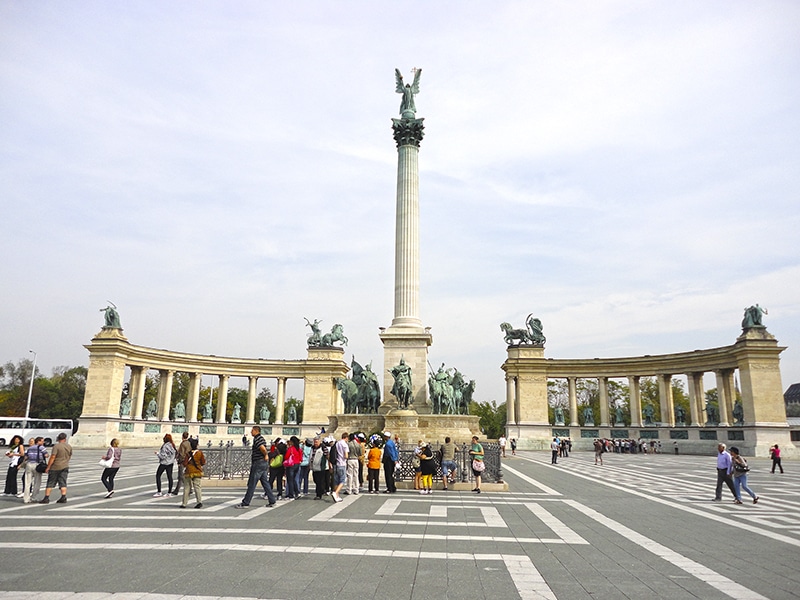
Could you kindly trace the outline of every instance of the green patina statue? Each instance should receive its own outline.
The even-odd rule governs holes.
[[[348,345],[348,339],[343,332],[343,326],[337,323],[332,328],[331,333],[322,334],[319,325],[321,321],[315,319],[313,323],[305,318],[307,325],[312,329],[312,333],[307,335],[307,343],[308,347],[333,347],[334,342],[340,342],[344,345]]]
[[[115,305],[109,301],[109,306],[99,311],[104,312],[104,321],[105,323],[104,328],[108,328],[121,329],[120,318]]]
[[[507,345],[529,345],[537,347],[544,347],[546,339],[543,333],[543,327],[541,322],[538,318],[534,318],[532,314],[529,314],[526,320],[527,329],[514,329],[509,323],[505,322],[500,325],[501,331],[505,332],[504,339]]]
[[[396,79],[396,92],[403,95],[399,112],[404,119],[415,119],[416,109],[414,96],[419,93],[419,82],[421,73],[421,69],[415,68],[411,70],[414,74],[413,84],[404,84],[402,75],[398,69],[395,69]]]
[[[757,328],[763,328],[762,317],[764,314],[768,314],[767,310],[757,304],[744,309],[744,317],[742,323],[742,329]]]
[[[394,379],[394,384],[390,393],[396,397],[400,408],[407,409],[413,401],[411,373],[411,367],[406,364],[402,355],[400,363],[389,370]]]

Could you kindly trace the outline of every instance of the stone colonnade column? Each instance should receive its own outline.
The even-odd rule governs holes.
[[[577,402],[577,377],[567,377],[568,385],[569,406],[570,418],[570,426],[574,427],[579,426]]]
[[[160,375],[158,404],[159,418],[162,421],[168,421],[170,417],[171,400],[173,383],[174,371],[170,370],[159,370]]]
[[[629,376],[628,379],[630,398],[631,426],[637,428],[642,427],[642,408],[641,403],[640,380],[640,376]]]
[[[250,376],[248,379],[248,396],[246,412],[246,424],[255,424],[256,393],[258,377],[254,376]]]
[[[283,424],[283,421],[285,409],[285,394],[286,378],[278,378],[277,383],[276,416],[274,422],[276,424]]]
[[[516,417],[516,378],[508,376],[506,378],[506,394],[507,416],[507,425],[509,426],[516,425],[517,422]]]
[[[144,400],[146,377],[148,367],[143,366],[141,367],[131,367],[137,369],[138,373],[137,378],[136,392],[132,414],[133,418],[137,420],[142,420],[142,415]]]
[[[720,370],[717,375],[719,406],[719,426],[723,427],[728,426],[732,423],[732,410],[735,399],[735,390],[733,382],[733,370]]]
[[[216,420],[217,423],[226,423],[226,416],[227,400],[229,380],[230,376],[228,375],[219,375],[218,398],[218,402]]]
[[[600,412],[600,427],[607,427],[609,424],[609,413],[608,390],[608,377],[598,377]]]
[[[702,385],[703,379],[703,373],[687,373],[688,385],[688,391],[690,407],[690,425],[694,427],[701,425],[700,415],[702,414],[702,407],[704,396]]]
[[[658,374],[659,397],[661,412],[661,426],[674,426],[674,407],[672,389],[672,374]]]
[[[202,373],[196,372],[191,374],[191,378],[189,384],[187,414],[187,422],[197,422],[198,409],[199,405],[199,396],[201,385]]]

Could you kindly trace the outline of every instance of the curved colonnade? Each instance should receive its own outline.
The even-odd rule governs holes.
[[[580,447],[589,446],[596,437],[642,438],[669,440],[670,445],[687,452],[706,452],[720,442],[734,441],[749,454],[767,455],[769,446],[775,443],[791,445],[784,407],[778,355],[785,349],[763,328],[747,329],[731,346],[673,354],[618,358],[570,359],[549,359],[544,357],[544,349],[530,346],[509,346],[507,359],[502,367],[506,374],[507,396],[507,436],[516,438],[521,448],[544,448],[556,436],[570,437]],[[578,421],[577,379],[597,379],[600,399],[600,415],[595,426],[581,426]],[[547,380],[564,379],[568,382],[570,423],[561,426],[550,425],[548,418]],[[630,392],[630,426],[612,424],[609,417],[608,380],[619,378],[627,380]],[[640,393],[640,378],[651,376],[657,377],[662,421],[654,425],[643,425]],[[684,426],[675,422],[671,380],[675,375],[686,375],[690,409],[688,421]],[[719,423],[707,424],[704,417],[705,393],[703,380],[706,373],[714,373],[719,402]],[[744,423],[734,425],[733,408],[735,393],[734,373],[739,374]]]
[[[201,435],[204,441],[216,442],[237,439],[246,432],[245,426],[257,423],[255,412],[258,380],[273,379],[277,382],[276,421],[265,433],[283,435],[308,435],[328,425],[328,415],[341,413],[341,400],[335,385],[335,378],[346,376],[349,369],[343,359],[344,351],[339,348],[308,348],[308,359],[288,360],[252,359],[191,354],[131,345],[120,329],[104,327],[86,347],[90,354],[86,391],[79,429],[71,441],[78,447],[102,447],[115,436],[128,445],[154,445],[167,433],[180,434],[187,430],[193,436]],[[228,423],[226,413],[228,386],[231,377],[242,377],[248,379],[248,397],[243,422]],[[282,420],[287,379],[301,379],[304,385],[303,423],[283,425]],[[219,377],[216,412],[211,419],[198,419],[200,385],[202,377],[209,374]],[[185,419],[171,420],[173,376],[177,372],[189,373],[190,377]],[[148,418],[144,416],[145,377],[153,369],[160,373],[156,415]],[[130,415],[119,416],[126,369],[130,371],[129,391],[131,406]]]

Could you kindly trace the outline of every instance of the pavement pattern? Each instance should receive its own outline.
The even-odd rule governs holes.
[[[50,505],[23,505],[20,499],[0,496],[0,599],[153,600],[259,598],[281,600],[318,598],[550,600],[642,598],[776,600],[800,597],[800,479],[791,460],[785,463],[786,474],[769,474],[770,461],[751,458],[749,485],[760,497],[758,504],[735,505],[727,488],[722,502],[714,503],[715,457],[605,454],[605,466],[595,466],[593,453],[574,453],[551,466],[549,452],[521,452],[503,461],[504,474],[511,491],[502,493],[436,491],[430,496],[401,490],[394,494],[344,496],[344,502],[314,501],[312,495],[266,508],[266,501],[255,500],[247,511],[233,509],[243,496],[243,488],[205,487],[202,509],[179,509],[180,497],[154,498],[156,462],[151,449],[125,449],[114,496],[104,500],[98,451],[76,450],[70,469],[68,503],[54,504],[60,493],[54,490]]]

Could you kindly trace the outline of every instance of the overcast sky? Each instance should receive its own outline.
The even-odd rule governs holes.
[[[305,358],[306,318],[322,320],[323,331],[341,322],[350,341],[346,355],[380,369],[383,361],[378,329],[392,320],[396,151],[390,126],[399,108],[393,69],[423,68],[417,116],[425,118],[426,134],[420,150],[421,266],[420,317],[434,334],[430,363],[456,367],[477,382],[476,400],[504,400],[502,321],[521,327],[530,312],[542,320],[549,358],[613,357],[678,352],[729,345],[738,337],[744,307],[759,303],[770,311],[763,321],[786,349],[781,360],[784,389],[800,379],[800,6],[795,2],[271,2],[4,2],[0,3],[0,245],[4,266],[0,320],[0,361],[24,359],[33,348],[45,374],[57,365],[89,365],[85,345],[100,330],[107,299],[117,304],[125,334],[133,344],[194,353],[284,359]]]

